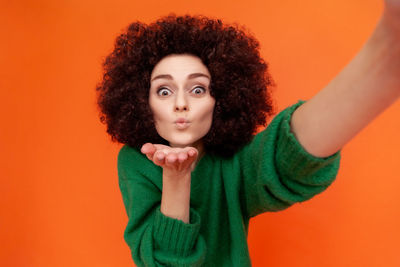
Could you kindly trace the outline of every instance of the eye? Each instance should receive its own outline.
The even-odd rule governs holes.
[[[157,90],[157,94],[160,96],[166,96],[171,95],[172,92],[168,89],[166,88],[160,88]]]
[[[196,87],[191,91],[195,94],[201,94],[206,92],[206,89],[202,87],[198,86],[199,87]]]

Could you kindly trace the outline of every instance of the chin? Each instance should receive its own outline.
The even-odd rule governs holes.
[[[195,146],[196,142],[197,144],[201,138],[186,138],[182,137],[180,138],[173,138],[167,139],[170,145],[170,146],[179,147]]]
[[[169,141],[170,146],[173,147],[181,147],[183,148],[189,146],[193,146],[193,143],[195,142],[189,142],[191,141],[186,142],[178,141]]]

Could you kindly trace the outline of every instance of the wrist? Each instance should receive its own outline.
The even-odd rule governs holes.
[[[190,170],[178,171],[165,168],[163,170],[163,180],[166,180],[172,182],[179,182],[183,183],[186,182],[191,179],[191,171]]]
[[[190,172],[185,174],[179,173],[180,176],[173,176],[173,174],[169,174],[165,172],[163,174],[162,199],[161,197],[161,212],[167,216],[181,220],[188,224],[189,220],[190,198],[190,193],[191,179]]]

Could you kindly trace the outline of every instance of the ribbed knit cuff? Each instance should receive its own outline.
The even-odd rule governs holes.
[[[155,242],[159,249],[167,252],[172,253],[178,256],[185,256],[189,255],[193,248],[199,233],[201,220],[200,216],[194,209],[190,208],[190,223],[185,223],[181,220],[176,219],[165,215],[161,212],[160,207],[157,208],[154,220],[154,230],[153,235]]]
[[[328,157],[317,157],[307,152],[298,141],[292,131],[291,132],[290,122],[293,112],[301,105],[307,101],[299,100],[297,103],[287,108],[281,123],[278,136],[276,156],[276,163],[283,176],[288,176],[292,179],[309,184],[320,185],[329,185],[335,177],[339,167],[340,155],[340,150],[334,154]],[[314,175],[316,171],[324,171],[325,175]],[[313,178],[313,181],[306,181],[307,177]],[[327,170],[332,175],[326,175]]]

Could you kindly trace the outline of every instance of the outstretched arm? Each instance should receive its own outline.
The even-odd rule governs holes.
[[[353,59],[328,85],[312,98],[297,109],[293,114],[291,121],[291,129],[297,139],[307,152],[318,157],[328,157],[339,150],[376,117],[398,99],[400,95],[400,0],[386,0],[384,12],[373,33],[357,55]]]

